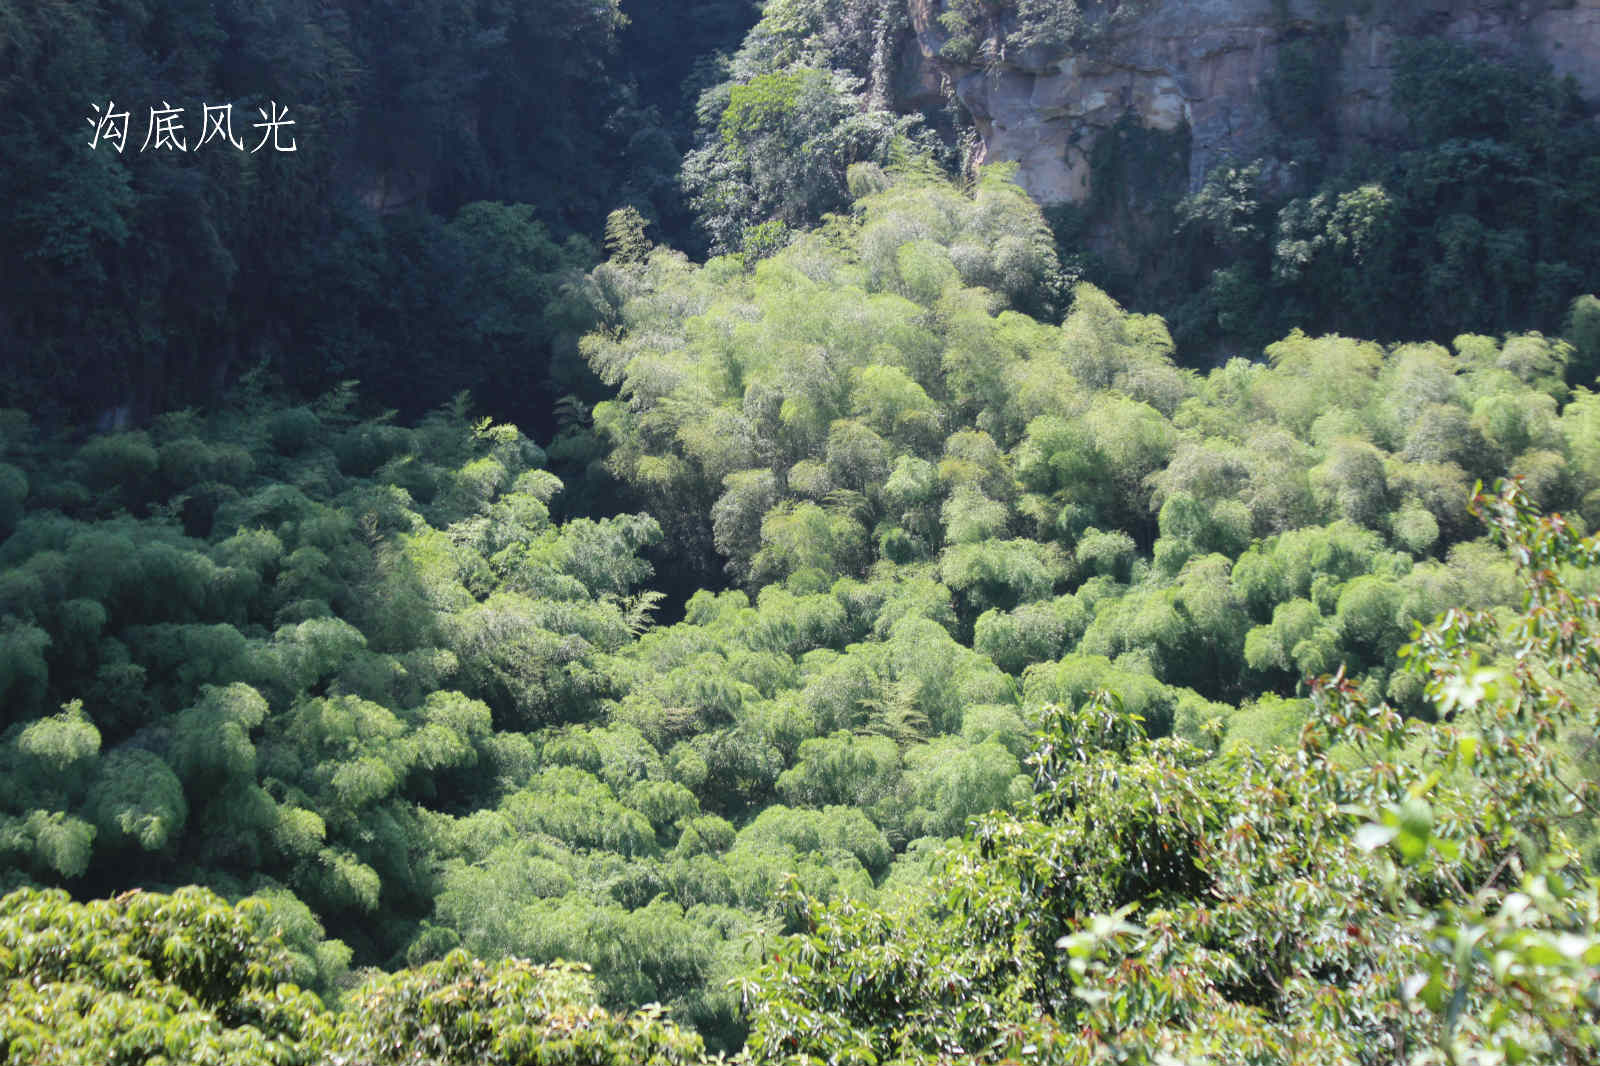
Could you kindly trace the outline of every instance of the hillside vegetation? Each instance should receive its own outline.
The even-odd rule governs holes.
[[[1244,161],[1153,212],[1160,268],[1129,280],[1089,254],[1084,218],[1039,209],[1002,163],[966,173],[960,109],[904,115],[892,103],[899,0],[517,5],[0,5],[0,104],[35,136],[0,140],[0,343],[0,1011],[0,1063],[1122,1063],[1582,1063],[1600,1059],[1600,540],[1600,333],[1593,124],[1557,82],[1433,42],[1400,57],[1414,141],[1394,156],[1278,194]],[[115,154],[79,144],[83,92],[132,103],[283,100],[296,109],[305,154]],[[1078,6],[1021,3],[1013,29],[1037,43],[1082,41]],[[1273,83],[1312,150],[1314,53]],[[1005,10],[962,0],[943,11],[950,32]]]
[[[1246,1046],[1314,1062],[1463,1041],[1584,1041],[1594,894],[1570,878],[1594,859],[1586,723],[1595,667],[1587,542],[1534,507],[1600,520],[1600,399],[1565,382],[1573,345],[1535,334],[1392,346],[1300,332],[1204,375],[1177,367],[1165,324],[1063,278],[1037,208],[998,170],[965,191],[916,166],[889,171],[855,167],[856,206],[772,256],[688,261],[613,220],[615,256],[587,278],[601,326],[582,351],[616,396],[570,422],[554,449],[603,457],[650,513],[553,522],[546,453],[512,427],[470,420],[459,403],[409,427],[354,415],[348,390],[296,407],[247,391],[215,416],[184,412],[76,445],[38,435],[20,413],[5,420],[3,575],[4,849],[10,883],[64,884],[85,897],[198,882],[243,904],[183,891],[81,906],[32,890],[7,902],[8,1019],[33,1019],[6,1047],[13,1062],[113,1048],[139,1062],[159,1038],[282,1062],[328,1054],[387,1056],[351,1018],[402,995],[455,1012],[462,980],[492,1000],[440,1032],[439,1055],[537,1062],[555,1046],[514,988],[537,988],[599,1046],[691,1056],[699,1039],[608,1013],[660,1002],[714,1048],[830,1059],[1209,1054]],[[652,625],[651,550],[705,580],[674,625]],[[1503,932],[1517,972],[1432,952],[1476,915]],[[1464,509],[1474,482],[1505,472],[1520,480],[1484,505],[1498,545]],[[468,962],[472,955],[586,962],[593,976]],[[141,946],[152,921],[176,923],[160,951]],[[1437,1019],[1426,1007],[1459,985],[1467,999]],[[1410,652],[1416,625],[1460,608]],[[418,967],[386,979],[350,966]]]

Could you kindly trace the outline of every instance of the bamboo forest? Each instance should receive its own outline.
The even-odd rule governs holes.
[[[0,832],[0,1062],[19,1064],[892,1064],[1567,1066],[1600,1061],[1600,17],[1596,0],[1206,0],[274,0],[0,0]]]

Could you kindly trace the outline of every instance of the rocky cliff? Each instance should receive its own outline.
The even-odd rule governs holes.
[[[1284,50],[1295,47],[1302,73],[1315,81],[1326,150],[1335,157],[1357,146],[1383,146],[1403,131],[1389,96],[1397,43],[1407,38],[1434,36],[1460,41],[1503,61],[1547,63],[1558,75],[1572,75],[1587,106],[1600,111],[1600,0],[1083,0],[1083,29],[1069,47],[1019,47],[1009,43],[1018,22],[1015,3],[985,3],[976,54],[952,56],[950,27],[940,18],[950,0],[910,0],[912,44],[900,83],[907,99],[949,86],[976,121],[983,160],[1017,160],[1022,183],[1043,203],[1085,203],[1093,196],[1096,148],[1111,129],[1158,131],[1178,136],[1186,162],[1161,178],[1163,184],[1196,188],[1214,164],[1229,157],[1245,160],[1284,154],[1274,137],[1273,84],[1282,77]]]

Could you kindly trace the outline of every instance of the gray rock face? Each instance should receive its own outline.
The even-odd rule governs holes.
[[[940,23],[941,0],[910,0],[914,44],[901,85],[927,87],[946,79],[977,122],[983,161],[1012,160],[1020,164],[1019,181],[1043,203],[1084,203],[1092,192],[1091,154],[1097,139],[1118,122],[1130,118],[1146,128],[1173,132],[1187,124],[1190,135],[1189,189],[1197,188],[1215,163],[1230,157],[1246,161],[1264,155],[1271,128],[1264,89],[1276,73],[1281,49],[1292,40],[1315,39],[1326,47],[1332,127],[1339,150],[1388,142],[1402,129],[1389,100],[1396,43],[1406,37],[1443,36],[1500,57],[1545,62],[1560,75],[1573,75],[1588,106],[1600,111],[1600,0],[1121,0],[1085,0],[1083,14],[1100,27],[1091,44],[1076,52],[1002,54],[1008,16],[1001,12],[986,29],[992,58],[982,64],[954,62],[939,53],[949,36]]]

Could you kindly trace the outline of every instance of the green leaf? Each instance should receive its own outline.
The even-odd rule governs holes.
[[[1400,831],[1398,827],[1372,823],[1368,823],[1358,828],[1354,836],[1354,841],[1357,846],[1367,851],[1372,851],[1387,845],[1396,838]]]

